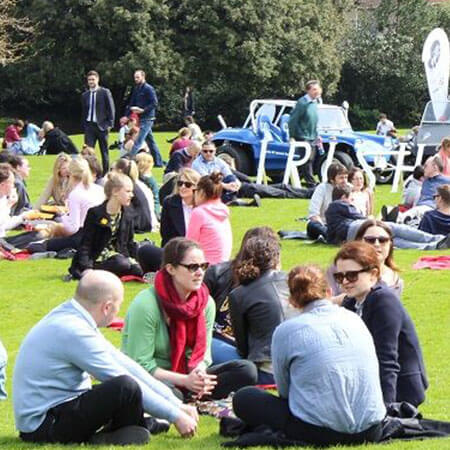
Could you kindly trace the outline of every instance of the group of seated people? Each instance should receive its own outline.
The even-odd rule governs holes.
[[[192,402],[224,398],[234,393],[232,400],[235,415],[251,429],[264,425],[291,438],[315,445],[355,444],[380,440],[386,407],[394,402],[407,402],[415,406],[423,403],[428,383],[419,340],[414,324],[400,300],[398,284],[383,266],[395,272],[392,235],[379,223],[370,220],[362,224],[355,240],[346,243],[338,250],[328,274],[313,265],[296,266],[288,274],[281,270],[281,248],[275,232],[267,226],[248,230],[235,259],[210,264],[199,242],[182,237],[171,238],[164,247],[161,265],[152,283],[135,297],[126,313],[120,351],[103,338],[97,329],[109,325],[119,312],[124,293],[123,284],[107,267],[92,265],[82,275],[73,298],[58,306],[33,327],[21,344],[14,368],[12,397],[17,427],[23,440],[29,442],[116,444],[143,444],[154,434],[167,430],[172,423],[183,437],[193,437],[200,421]],[[101,207],[117,211],[122,198],[131,198],[133,185],[121,174],[113,174],[106,184],[105,194],[114,200]],[[279,393],[270,393],[255,385],[274,385]],[[328,279],[330,274],[340,293],[336,296]],[[92,228],[92,239],[99,240],[102,236]],[[101,383],[93,387],[91,376]],[[109,192],[120,192],[120,196],[111,197]],[[98,223],[104,215],[95,214]],[[80,253],[80,259],[93,257]]]
[[[428,157],[423,168],[417,165],[411,178],[407,181],[402,205],[396,207],[388,212],[385,206],[382,210],[383,220],[393,233],[395,246],[399,248],[412,248],[428,250],[450,248],[450,178],[442,175],[442,161],[439,155]],[[333,163],[328,168],[327,181],[318,185],[311,198],[308,214],[307,233],[311,239],[320,239],[334,245],[353,239],[362,222],[369,218],[373,218],[373,192],[369,189],[364,172],[358,168],[353,168],[350,172],[343,166],[338,163]]]
[[[6,128],[2,143],[2,148],[14,154],[22,155],[45,154],[56,154],[63,152],[74,154],[78,153],[77,149],[70,138],[60,129],[54,126],[52,122],[48,121],[44,121],[41,128],[30,122],[17,119]]]
[[[16,425],[24,442],[116,444],[144,444],[152,434],[167,430],[172,422],[182,437],[193,437],[199,424],[198,412],[189,402],[225,398],[233,393],[233,413],[252,429],[264,424],[288,437],[315,445],[331,445],[379,441],[388,404],[404,401],[418,407],[424,400],[428,382],[416,328],[400,299],[404,285],[394,261],[394,248],[449,248],[448,235],[428,233],[407,224],[372,219],[374,200],[361,169],[349,171],[339,164],[329,166],[328,181],[319,185],[312,195],[307,233],[341,246],[326,273],[314,265],[295,266],[289,273],[281,271],[281,247],[276,233],[269,226],[248,229],[234,260],[229,207],[242,185],[230,167],[217,157],[213,142],[189,143],[189,162],[165,173],[174,190],[158,204],[161,192],[152,175],[152,157],[146,152],[136,154],[136,160],[121,158],[104,178],[91,148],[85,148],[77,159],[61,153],[56,159],[52,176],[34,208],[52,202],[63,209],[57,221],[38,231],[6,238],[6,231],[23,223],[33,208],[29,202],[16,216],[12,212],[30,170],[25,158],[4,152],[0,164],[0,238],[16,246],[21,239],[30,252],[41,253],[75,249],[68,277],[79,280],[74,297],[51,311],[26,336],[17,355],[13,379],[13,397]],[[125,293],[119,277],[126,275],[140,277],[150,272],[149,286],[136,296],[126,312],[120,352],[97,331],[109,325],[118,314]],[[450,183],[438,185],[432,197],[440,214],[448,214]],[[429,167],[439,167],[439,155],[426,160],[420,198],[430,196],[426,181],[435,177]],[[135,232],[160,230],[161,247],[149,242],[135,243]],[[4,380],[4,349],[0,344],[0,398],[5,397]],[[276,385],[277,396],[255,385]],[[101,382],[93,388],[91,377]],[[169,164],[182,149],[173,152]]]

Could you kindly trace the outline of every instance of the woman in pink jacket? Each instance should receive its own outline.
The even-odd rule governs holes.
[[[232,248],[232,232],[229,217],[229,209],[221,200],[223,175],[218,172],[214,172],[209,175],[201,177],[197,185],[195,193],[195,207],[192,213],[186,235],[186,238],[197,242],[203,250],[206,260],[211,264],[216,264],[230,259]]]

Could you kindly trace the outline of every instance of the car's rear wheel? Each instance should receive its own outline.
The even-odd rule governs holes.
[[[225,143],[217,149],[217,157],[224,159],[227,163],[229,158],[234,163],[235,169],[248,175],[253,175],[252,171],[253,167],[249,150],[244,147],[239,147],[238,145],[231,143]],[[228,157],[224,157],[224,155],[228,155]]]
[[[333,158],[332,163],[339,163],[346,167],[348,171],[353,168],[354,164],[352,159],[347,153],[340,151],[336,151]],[[326,155],[319,161],[319,168],[318,172],[320,176],[321,180],[323,180],[327,169],[326,166]]]

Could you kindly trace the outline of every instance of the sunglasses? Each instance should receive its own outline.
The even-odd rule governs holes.
[[[177,186],[180,187],[186,186],[184,187],[189,188],[190,188],[194,187],[194,183],[188,181],[184,181],[180,180],[177,182]]]
[[[346,279],[350,282],[355,282],[358,278],[360,273],[366,272],[372,269],[372,267],[367,267],[362,269],[353,271],[341,272],[337,272],[333,274],[333,276],[335,280],[338,284],[342,284],[344,280],[345,279]]]
[[[207,154],[211,154],[215,152],[215,150],[202,150],[203,153]]]
[[[433,199],[435,199],[441,196],[439,195],[441,194],[434,194],[433,197]]]
[[[366,242],[373,245],[374,244],[378,241],[380,244],[384,244],[391,241],[392,240],[388,237],[384,236],[366,236],[362,239]]]
[[[179,263],[179,265],[185,267],[189,272],[194,273],[198,271],[200,268],[204,272],[208,269],[209,265],[208,261],[203,263],[199,264],[194,263],[192,264],[185,264]]]

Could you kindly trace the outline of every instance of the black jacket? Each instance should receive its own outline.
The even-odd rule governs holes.
[[[100,205],[89,209],[83,226],[82,233],[81,243],[73,259],[69,272],[76,278],[80,278],[82,272],[87,269],[93,268],[95,262],[110,241],[112,234],[110,223],[110,217],[106,210],[106,201]],[[124,207],[122,210],[115,250],[119,253],[127,257],[136,257],[137,251],[137,245],[134,241],[134,225],[133,221],[134,215],[130,207]]]
[[[330,203],[330,204],[325,212],[327,227],[327,241],[331,244],[336,244],[338,245],[347,240],[347,233],[351,223],[356,220],[366,219],[366,217],[359,213],[357,209],[352,205],[341,200],[337,200]]]
[[[162,240],[161,245],[162,247],[171,239],[175,237],[184,237],[186,233],[186,229],[182,204],[182,199],[177,193],[166,198],[163,203],[160,226],[160,232]]]
[[[229,297],[231,318],[237,348],[239,353],[243,358],[248,359],[256,363],[271,362],[271,343],[274,330],[284,319],[283,303],[287,302],[288,294],[287,278],[286,273],[270,270],[257,279],[246,285],[240,285],[231,292]]]
[[[97,124],[100,130],[104,131],[108,128],[112,128],[114,126],[115,112],[115,107],[112,95],[109,89],[99,86],[96,92],[95,111]],[[82,125],[85,126],[88,118],[90,98],[90,90],[88,90],[83,93],[81,98],[82,104]]]
[[[428,383],[421,348],[414,324],[398,297],[392,289],[381,283],[373,287],[363,303],[362,318],[373,338],[380,367],[380,378],[385,404],[405,401],[416,406],[423,402],[425,398],[425,393]],[[350,310],[355,311],[355,299],[345,298],[343,306]]]
[[[78,150],[75,146],[71,140],[63,131],[58,128],[54,128],[46,133],[44,142],[40,149],[40,153],[53,154],[57,154],[61,152],[65,152],[71,154],[77,154]]]
[[[133,197],[131,203],[131,208],[134,214],[134,228],[135,232],[139,233],[150,232],[152,229],[152,224],[150,207],[149,203],[145,194],[137,184],[134,184],[133,191]]]
[[[233,284],[232,261],[227,261],[209,266],[205,274],[204,281],[208,288],[211,296],[214,300],[216,304],[216,317],[220,310],[221,306],[232,290]]]

